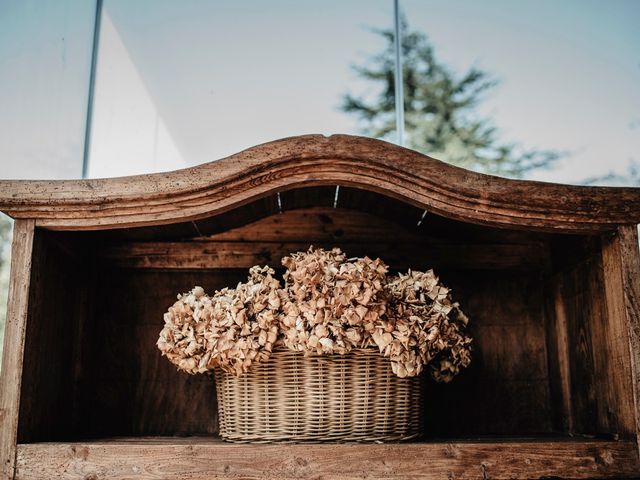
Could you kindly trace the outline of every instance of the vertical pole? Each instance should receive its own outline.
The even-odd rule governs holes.
[[[87,111],[85,129],[84,148],[83,152],[82,175],[82,179],[87,178],[88,172],[92,121],[94,98],[95,82],[100,32],[102,11],[103,7],[103,0],[96,0],[96,7],[94,25],[94,31],[91,62],[89,84]]]
[[[403,81],[402,50],[402,37],[399,4],[399,0],[394,0],[394,18],[395,22],[394,29],[395,57],[395,100],[396,120],[397,142],[400,146],[404,146],[404,104]]]

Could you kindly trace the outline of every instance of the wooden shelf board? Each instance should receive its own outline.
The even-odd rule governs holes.
[[[268,478],[291,479],[320,478],[325,479],[394,478],[436,479],[447,478],[463,479],[470,478],[486,479],[551,477],[576,479],[637,477],[640,473],[638,450],[636,442],[564,438],[491,439],[395,444],[231,444],[212,437],[141,437],[71,442],[19,444],[17,450],[16,479],[62,478],[67,479],[100,479],[105,478],[156,479],[238,478],[249,479]]]

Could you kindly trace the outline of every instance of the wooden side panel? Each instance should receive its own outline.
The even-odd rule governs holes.
[[[601,364],[608,366],[605,375],[599,377],[598,392],[608,407],[602,416],[604,427],[614,428],[626,436],[637,437],[639,431],[640,359],[640,259],[637,230],[635,226],[619,227],[615,235],[604,236],[602,252],[607,320],[606,324],[600,325],[594,346],[599,352]]]
[[[568,426],[570,433],[611,433],[599,428],[598,405],[596,394],[596,378],[594,352],[592,340],[594,324],[599,325],[606,321],[603,293],[601,285],[601,264],[598,258],[591,257],[568,269],[558,273],[552,281],[554,308],[556,323],[556,337],[559,364],[552,366],[560,371],[563,409],[570,416],[561,420],[562,424]]]
[[[2,368],[0,379],[0,471],[2,478],[12,479],[14,475],[16,444],[20,398],[20,389],[22,374],[24,343],[28,312],[30,277],[34,231],[34,220],[17,220],[14,225],[14,233],[12,246],[11,273],[8,295],[8,300]]]
[[[564,255],[564,262],[550,281],[551,292],[548,299],[552,302],[548,332],[549,349],[552,369],[550,376],[552,387],[552,402],[561,407],[562,416],[554,419],[556,428],[575,433],[606,435],[624,438],[636,438],[637,430],[630,342],[637,333],[638,313],[638,249],[635,227],[623,227],[617,234],[583,239],[579,244],[565,243],[558,251]]]
[[[571,388],[572,377],[571,372],[571,362],[567,312],[563,298],[564,290],[561,279],[548,277],[545,281],[544,297],[545,307],[545,325],[549,373],[549,383],[551,404],[553,404],[552,415],[553,430],[570,433],[575,432]]]
[[[87,317],[87,291],[90,284],[87,280],[88,270],[80,269],[74,252],[65,245],[60,243],[47,231],[37,230],[34,241],[29,308],[29,320],[26,332],[23,377],[18,435],[18,442],[32,442],[45,440],[67,440],[73,438],[76,377],[77,369],[81,368],[80,351],[83,344],[80,330]]]
[[[151,439],[88,443],[19,445],[16,480],[39,480],[44,478],[87,479],[189,480],[204,479],[351,479],[414,479],[429,480],[452,479],[552,479],[637,478],[640,471],[637,448],[633,442],[573,441],[515,441],[507,443],[470,441],[460,442],[375,445],[248,445],[230,444],[204,439]]]

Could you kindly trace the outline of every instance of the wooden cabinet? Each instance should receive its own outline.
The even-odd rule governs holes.
[[[636,225],[640,220],[640,189],[566,186],[504,179],[469,172],[384,142],[349,136],[305,136],[268,143],[216,162],[175,172],[105,180],[0,182],[0,208],[16,219],[0,398],[0,457],[5,478],[391,478],[595,478],[640,476],[638,437],[640,378],[640,263]],[[217,438],[215,384],[210,377],[179,374],[154,347],[164,312],[178,293],[198,284],[210,291],[243,280],[248,267],[258,263],[279,268],[282,255],[311,246],[338,246],[351,255],[381,256],[394,270],[434,268],[470,317],[475,344],[473,365],[449,385],[428,384],[424,440],[400,445],[244,445],[224,443]]]

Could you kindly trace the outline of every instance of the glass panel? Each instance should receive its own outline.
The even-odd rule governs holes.
[[[359,80],[350,66],[366,53],[374,53],[384,44],[369,28],[392,25],[391,2],[359,0],[348,2],[334,0],[319,2],[269,1],[145,1],[105,0],[99,50],[89,172],[92,177],[120,175],[172,169],[218,159],[259,143],[288,136],[311,133],[358,133],[356,119],[340,110],[343,95],[349,90],[360,91]]]
[[[485,92],[476,111],[497,126],[503,142],[521,142],[525,148],[554,149],[570,153],[554,169],[532,171],[529,178],[562,182],[578,182],[603,175],[612,170],[625,175],[630,161],[640,161],[640,70],[638,50],[640,43],[640,3],[635,1],[602,2],[577,0],[562,1],[546,0],[525,2],[460,0],[449,2],[417,0],[402,0],[410,28],[427,34],[438,59],[461,75],[474,65],[486,71],[499,81],[499,85]]]
[[[0,178],[72,178],[81,176],[88,90],[95,15],[95,2],[80,0],[39,1],[35,0],[5,0],[0,3],[0,159]]]

